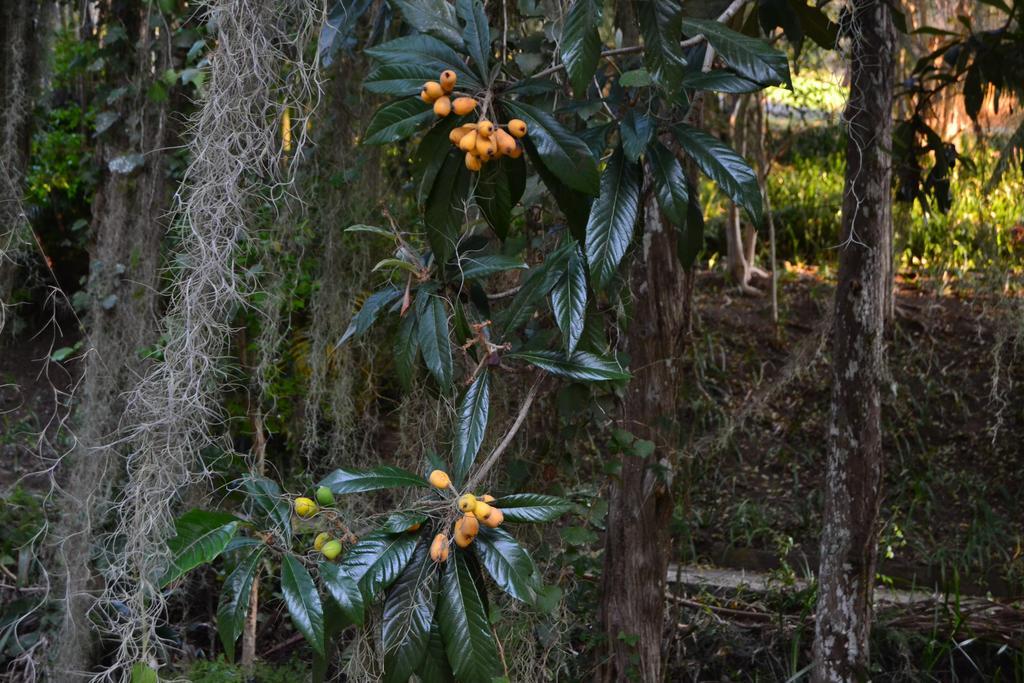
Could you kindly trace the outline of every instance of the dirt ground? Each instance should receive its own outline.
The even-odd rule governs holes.
[[[887,341],[890,378],[884,396],[885,499],[882,512],[882,573],[904,583],[937,584],[944,588],[1011,596],[1024,593],[1024,449],[1024,303],[1018,299],[995,298],[948,287],[901,277],[896,295],[896,316]],[[685,530],[679,559],[758,569],[782,566],[800,576],[816,564],[830,386],[828,316],[832,301],[832,286],[811,269],[786,272],[780,293],[780,325],[772,325],[769,298],[741,297],[716,274],[703,275],[697,285],[697,323],[691,355],[693,386],[683,388],[688,403],[684,416],[694,427],[677,523]]]

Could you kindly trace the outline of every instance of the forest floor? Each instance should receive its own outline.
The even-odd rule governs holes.
[[[885,469],[881,574],[902,585],[1006,596],[1024,594],[1024,474],[1024,364],[1016,354],[1024,349],[1024,308],[1019,300],[988,296],[979,289],[900,276],[896,298],[896,317],[888,338],[889,384],[883,396]],[[780,325],[772,325],[769,298],[742,297],[717,274],[703,275],[697,285],[695,337],[691,356],[693,385],[686,387],[686,418],[695,430],[676,523],[686,531],[677,543],[680,560],[756,570],[781,570],[800,577],[815,568],[820,525],[830,384],[828,323],[833,287],[813,269],[787,269],[780,288]]]

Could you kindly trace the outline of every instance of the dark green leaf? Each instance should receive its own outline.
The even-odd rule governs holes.
[[[421,512],[405,511],[392,513],[381,528],[381,531],[392,533],[405,533],[410,532],[410,527],[415,525],[424,523],[427,519],[427,515]]]
[[[554,198],[556,203],[565,216],[571,234],[578,240],[584,240],[586,226],[592,201],[591,197],[581,192],[574,190],[561,182],[556,175],[548,169],[532,141],[527,138],[523,142],[526,150],[536,171]]]
[[[396,373],[403,388],[410,389],[417,359],[419,355],[418,337],[416,329],[416,316],[414,310],[409,310],[401,321],[396,336],[394,348],[395,365]]]
[[[533,317],[540,303],[552,289],[560,277],[561,270],[568,257],[569,252],[568,243],[548,255],[543,263],[525,273],[518,291],[512,301],[497,319],[497,327],[508,332],[513,332]]]
[[[428,240],[437,262],[446,262],[454,252],[465,216],[465,204],[469,197],[470,173],[464,164],[464,155],[459,149],[451,149],[444,158],[443,164],[437,174],[427,200],[424,215]]]
[[[755,225],[760,226],[762,219],[762,199],[756,175],[744,159],[728,146],[712,136],[700,130],[682,124],[672,128],[675,136],[683,149],[696,163],[707,176],[716,182],[725,193],[738,205],[744,208]]]
[[[409,563],[390,589],[385,600],[382,619],[383,623],[382,643],[384,652],[385,683],[406,683],[414,672],[419,669],[426,658],[431,626],[435,609],[440,575],[438,565],[431,560],[429,553],[429,540],[419,543]]]
[[[365,333],[374,323],[384,309],[402,296],[402,290],[389,286],[384,289],[376,292],[368,296],[361,309],[353,318],[348,327],[338,342],[336,346],[341,346],[351,338]]]
[[[683,79],[683,87],[695,90],[702,90],[735,94],[749,93],[762,90],[764,86],[758,83],[726,70],[722,69],[717,69],[709,72],[688,72]]]
[[[714,20],[682,18],[682,31],[689,36],[704,35],[710,44],[726,62],[740,75],[764,85],[785,85],[792,88],[787,57],[784,53],[771,47],[768,43],[758,38],[753,38],[734,31]]]
[[[423,88],[425,82],[437,79],[439,74],[433,66],[426,66],[422,64],[400,63],[381,64],[373,68],[363,81],[364,88],[374,93],[399,97],[406,97],[418,95]]]
[[[314,650],[322,655],[325,651],[323,613],[320,597],[309,574],[300,561],[290,554],[285,553],[282,560],[281,577],[281,590],[293,622],[298,631],[303,634]]]
[[[463,36],[467,51],[477,67],[477,74],[486,82],[489,78],[489,65],[491,50],[491,37],[486,15],[483,6],[479,0],[457,0],[457,15],[465,24]]]
[[[481,595],[471,573],[465,551],[455,551],[445,565],[438,615],[438,621],[449,660],[458,679],[469,681],[490,681],[493,677],[501,674],[502,668],[493,638]]]
[[[654,135],[656,126],[652,118],[642,114],[638,114],[635,109],[630,109],[621,122],[620,129],[623,149],[628,159],[633,162],[637,162]]]
[[[680,225],[680,230],[677,235],[677,254],[681,264],[686,269],[690,269],[703,247],[704,231],[704,225],[703,214],[696,189],[690,185],[687,219],[684,226]]]
[[[400,10],[406,22],[418,31],[439,38],[449,45],[458,49],[463,48],[462,32],[457,23],[453,6],[445,0],[390,0]]]
[[[771,35],[775,28],[782,28],[786,38],[794,47],[795,53],[798,57],[801,50],[804,34],[800,21],[794,9],[791,5],[791,0],[759,0],[757,8],[759,23],[765,35]]]
[[[686,63],[680,44],[681,32],[682,9],[679,0],[634,0],[633,6],[644,42],[644,57],[645,65],[655,83],[671,93],[678,90]]]
[[[463,256],[459,263],[459,271],[463,279],[483,279],[495,273],[527,268],[527,264],[518,258],[502,255],[482,255],[480,256]]]
[[[353,34],[359,19],[372,4],[371,0],[338,0],[332,8],[320,33],[318,50],[321,64],[326,67],[331,65],[338,50],[351,47],[350,43],[353,42]]]
[[[597,195],[599,187],[599,175],[596,163],[585,143],[569,131],[550,113],[522,102],[505,102],[507,108],[514,114],[526,122],[528,126],[528,135],[545,167],[549,171],[568,187],[587,194]]]
[[[467,390],[459,407],[457,429],[453,457],[453,477],[456,482],[461,482],[467,475],[478,453],[486,432],[490,402],[489,373],[485,367]]]
[[[449,664],[436,613],[435,618],[431,624],[430,633],[424,661],[417,673],[422,683],[454,683],[454,675]]]
[[[462,123],[463,118],[450,115],[437,123],[424,135],[413,156],[412,162],[413,172],[417,185],[417,203],[426,206],[438,175],[442,167],[452,154],[452,147],[449,138],[449,134],[453,128]]]
[[[673,224],[680,226],[685,225],[689,200],[687,189],[687,181],[681,165],[673,153],[660,142],[655,139],[648,148],[647,161],[650,170],[657,199],[662,212]]]
[[[571,355],[575,350],[583,331],[587,301],[586,273],[584,259],[577,245],[569,254],[565,274],[551,291],[551,301],[555,319],[564,339],[566,352]]]
[[[197,566],[210,562],[221,554],[235,535],[242,521],[230,514],[194,509],[177,518],[175,525],[176,535],[167,542],[171,557],[172,564],[160,580],[160,586],[164,587]]]
[[[597,288],[603,288],[610,283],[634,235],[639,210],[640,174],[636,165],[628,161],[620,146],[611,157],[601,177],[600,193],[591,210],[586,232],[586,253],[591,275]]]
[[[427,487],[428,483],[423,477],[403,469],[392,466],[381,466],[368,470],[358,470],[336,469],[319,482],[318,486],[326,486],[336,495],[371,491],[408,486],[421,487]]]
[[[356,580],[351,576],[345,568],[331,562],[323,561],[319,566],[321,581],[346,618],[353,624],[360,625],[364,624],[365,606],[363,595]]]
[[[492,529],[482,526],[473,546],[484,567],[498,586],[512,597],[532,605],[536,600],[540,579],[535,565],[531,557],[510,534],[500,528]]]
[[[590,82],[594,76],[599,62],[601,43],[598,30],[601,18],[601,4],[596,0],[574,0],[565,20],[559,45],[563,62],[576,98],[581,98],[585,96]]]
[[[280,532],[286,544],[290,544],[292,532],[290,503],[282,494],[279,485],[272,480],[262,477],[249,477],[244,480],[245,487],[257,513],[271,521]]]
[[[364,136],[363,144],[372,145],[378,145],[394,142],[408,137],[418,129],[435,117],[432,107],[417,97],[408,97],[386,104],[376,111],[370,122]]]
[[[619,78],[619,84],[623,87],[646,87],[653,84],[653,80],[650,73],[647,69],[635,69],[623,73]]]
[[[442,388],[446,388],[451,385],[453,372],[451,347],[446,309],[443,300],[424,288],[420,290],[416,300],[418,322],[417,329],[420,351],[428,369]]]
[[[503,511],[505,521],[537,523],[553,521],[573,508],[572,504],[565,500],[554,496],[530,493],[523,493],[504,496],[493,502],[494,506],[499,508]]]
[[[547,351],[524,351],[505,356],[509,359],[516,359],[528,362],[554,375],[581,381],[604,381],[627,380],[631,377],[615,360],[600,357],[583,351],[578,351],[568,357],[559,352]]]
[[[408,562],[419,540],[417,534],[391,534],[380,532],[375,532],[361,538],[344,556],[340,565],[358,584],[366,601],[372,601],[396,579]]]
[[[968,69],[964,81],[963,89],[965,109],[967,114],[972,120],[976,121],[981,108],[984,95],[982,87],[982,75],[979,63],[976,59]]]
[[[366,49],[366,53],[381,64],[398,64],[413,65],[424,70],[425,77],[420,81],[420,87],[428,80],[437,80],[443,70],[455,70],[459,89],[473,91],[482,89],[482,84],[472,72],[468,70],[462,58],[452,48],[433,37],[422,33],[398,38],[374,47]]]
[[[238,564],[225,581],[221,591],[217,615],[217,627],[219,636],[225,650],[228,661],[234,661],[234,649],[237,639],[241,635],[249,608],[251,590],[265,546],[261,546],[251,550]]]
[[[525,185],[525,162],[523,158],[515,159],[505,157],[497,161],[486,164],[480,172],[476,190],[476,201],[484,217],[500,239],[506,239],[510,228],[512,209],[522,196],[522,189]],[[521,183],[518,178],[524,179]]]
[[[806,0],[788,0],[799,19],[802,30],[813,41],[821,47],[827,50],[835,49],[838,45],[839,31],[839,25],[828,17],[823,10],[814,3],[808,4]]]

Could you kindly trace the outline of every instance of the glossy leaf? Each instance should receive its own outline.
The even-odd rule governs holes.
[[[523,277],[518,291],[509,305],[501,313],[496,322],[498,328],[511,333],[527,322],[535,313],[538,305],[548,294],[557,282],[569,252],[566,244],[555,251],[549,254],[541,264],[529,270]]]
[[[611,157],[601,177],[601,191],[591,210],[586,232],[586,257],[595,286],[601,289],[610,283],[634,235],[638,216],[641,179],[637,166],[626,159],[620,147]]]
[[[503,672],[482,597],[469,567],[468,553],[456,550],[445,564],[438,613],[438,621],[448,657],[457,678],[468,681],[489,681]]]
[[[450,337],[446,309],[442,299],[424,288],[420,290],[416,300],[418,324],[417,329],[420,351],[428,369],[442,388],[451,386],[453,370]]]
[[[251,591],[265,547],[261,545],[251,550],[238,564],[225,581],[221,590],[217,615],[217,628],[219,636],[226,653],[228,661],[233,661],[235,643],[242,632],[249,609]]]
[[[357,625],[363,625],[365,617],[365,604],[363,595],[356,580],[349,573],[345,568],[332,562],[324,561],[319,564],[319,571],[322,583],[347,620],[351,623]]]
[[[482,279],[496,273],[512,270],[527,269],[528,265],[519,258],[503,255],[483,255],[479,256],[464,256],[459,263],[459,272],[463,279]]]
[[[696,188],[690,186],[690,199],[688,203],[686,226],[679,226],[680,230],[677,236],[677,254],[681,264],[686,269],[690,269],[703,247],[704,235],[704,218]]]
[[[337,346],[343,345],[350,339],[366,332],[374,323],[382,311],[401,297],[403,292],[397,288],[389,286],[368,296],[359,312],[354,317],[338,342]]]
[[[372,4],[371,0],[338,0],[333,6],[321,31],[319,38],[318,54],[321,64],[326,67],[333,63],[336,53],[341,49],[350,49],[354,43],[353,35],[359,19]]]
[[[525,121],[528,126],[528,136],[547,169],[568,187],[590,195],[597,195],[599,188],[599,175],[596,163],[585,143],[578,137],[565,128],[553,115],[539,108],[517,101],[505,103],[510,112]]]
[[[685,152],[707,176],[716,182],[723,191],[739,206],[744,208],[755,225],[760,226],[762,219],[762,199],[756,175],[744,159],[727,145],[716,138],[700,130],[681,124],[673,128],[674,135]]]
[[[839,34],[839,25],[828,17],[822,9],[813,2],[809,3],[805,0],[789,0],[790,3],[799,19],[803,32],[822,48],[829,50],[836,48],[838,44]]]
[[[177,518],[175,525],[176,535],[167,542],[172,563],[160,581],[160,586],[164,587],[197,566],[210,562],[220,555],[226,548],[237,532],[243,521],[230,514],[194,509]]]
[[[549,495],[530,493],[522,493],[504,496],[494,501],[493,505],[500,508],[503,512],[505,521],[534,523],[551,522],[572,509],[572,504],[564,499]]]
[[[419,539],[415,534],[391,534],[380,532],[374,532],[362,538],[348,550],[339,564],[358,584],[365,601],[372,601],[396,579],[408,563]]]
[[[290,554],[285,553],[282,558],[281,577],[281,589],[292,621],[298,631],[303,634],[314,650],[322,655],[325,651],[324,634],[323,611],[319,595],[310,575],[300,561]]]
[[[565,65],[574,94],[579,98],[584,97],[598,66],[600,57],[601,43],[598,29],[601,19],[602,8],[598,0],[574,0],[566,16],[559,45],[561,52],[562,61]]]
[[[453,474],[455,482],[461,482],[469,472],[475,460],[485,435],[488,421],[490,402],[489,371],[484,368],[467,390],[459,406],[457,427],[453,458]]]
[[[403,388],[408,390],[411,386],[412,379],[419,354],[418,338],[416,328],[416,316],[414,310],[410,310],[400,322],[394,344],[394,359],[396,373]]]
[[[505,157],[497,161],[486,164],[480,172],[476,190],[476,201],[485,219],[501,240],[506,238],[510,229],[512,209],[521,198],[525,187],[526,170],[523,157],[516,159]]]
[[[424,660],[417,672],[421,683],[453,683],[455,679],[448,660],[435,611],[435,617],[431,625],[429,637]]]
[[[627,158],[632,162],[637,162],[654,135],[656,126],[654,120],[649,116],[637,113],[635,109],[630,109],[620,124],[620,132],[623,150]]]
[[[425,76],[419,83],[420,89],[427,80],[437,80],[441,72],[449,69],[455,71],[459,87],[465,90],[478,90],[482,88],[482,83],[466,66],[461,56],[453,49],[441,41],[431,36],[423,34],[416,34],[398,38],[365,50],[365,53],[377,61],[379,65],[412,65],[422,69]]]
[[[262,477],[249,477],[244,480],[244,485],[256,512],[273,523],[277,530],[279,530],[286,543],[290,543],[292,534],[291,509],[289,501],[283,496],[279,486],[275,481]]]
[[[557,325],[561,331],[567,353],[572,354],[575,350],[583,331],[588,294],[587,290],[585,264],[582,254],[577,246],[569,253],[565,273],[551,291],[551,303]]]
[[[429,485],[423,477],[398,467],[390,466],[382,466],[367,470],[351,470],[340,468],[333,471],[320,481],[318,486],[326,486],[336,495],[365,492],[393,488],[409,486],[425,488]]]
[[[685,224],[689,199],[686,176],[680,163],[673,153],[660,142],[655,139],[648,148],[647,159],[658,203],[662,212],[674,225],[681,226]]]
[[[631,377],[615,360],[604,358],[580,350],[568,357],[560,352],[546,351],[523,351],[505,356],[509,359],[518,359],[532,364],[554,375],[580,381],[608,381],[627,380]]]
[[[477,74],[486,82],[489,77],[489,67],[491,48],[491,41],[490,30],[482,3],[478,0],[457,0],[456,5],[457,16],[465,23],[463,37],[466,49],[476,66]]]
[[[592,200],[590,196],[573,189],[566,185],[553,173],[548,169],[532,141],[527,137],[524,141],[524,146],[534,168],[564,214],[571,234],[578,240],[583,241]]]
[[[427,521],[427,515],[421,512],[407,511],[399,511],[391,514],[382,526],[380,530],[389,533],[405,533],[410,532],[410,527],[418,524],[422,524]]]
[[[423,540],[417,546],[411,559],[388,593],[384,603],[382,641],[384,653],[385,683],[406,683],[414,672],[419,669],[426,658],[431,626],[436,605],[440,573],[438,565],[431,560],[429,553],[429,541]]]
[[[787,57],[784,53],[771,47],[766,41],[748,36],[732,30],[717,21],[709,19],[682,18],[682,31],[689,36],[704,35],[709,43],[727,63],[740,75],[764,85],[783,85],[792,88]]]
[[[494,581],[501,589],[514,598],[532,605],[536,600],[540,582],[539,573],[529,553],[507,532],[499,528],[493,529],[482,527],[473,546],[482,564]]]
[[[679,89],[686,63],[680,44],[682,12],[680,0],[635,0],[633,4],[644,42],[644,57],[645,65],[655,83],[671,93]]]
[[[407,97],[384,105],[376,111],[367,128],[362,143],[369,145],[380,145],[398,141],[407,138],[424,125],[435,118],[432,107],[417,97]]]
[[[397,6],[406,22],[418,31],[440,39],[450,46],[461,49],[463,45],[462,32],[456,20],[454,9],[446,0],[390,0],[393,4]]]
[[[427,199],[424,216],[429,244],[438,262],[445,262],[453,255],[465,216],[465,204],[469,197],[470,173],[464,164],[464,153],[457,149],[451,149],[447,154],[437,174]]]
[[[695,90],[701,90],[734,94],[738,94],[756,92],[763,89],[763,85],[727,70],[717,69],[709,72],[687,72],[683,79],[683,87]]]

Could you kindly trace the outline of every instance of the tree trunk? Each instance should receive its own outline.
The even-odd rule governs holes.
[[[145,98],[147,76],[154,69],[146,4],[112,3],[109,19],[123,25],[131,38],[123,56],[123,76],[143,93],[138,100],[124,103],[123,122],[137,116],[137,125],[121,124],[105,133],[96,151],[104,172],[92,204],[94,242],[90,248],[90,273],[87,289],[90,301],[84,375],[75,403],[75,446],[62,463],[62,481],[66,482],[58,551],[63,570],[65,612],[56,649],[57,679],[76,680],[92,667],[95,641],[89,615],[95,578],[90,561],[91,550],[108,510],[111,490],[121,472],[112,443],[125,406],[123,397],[142,374],[145,363],[139,350],[155,341],[160,249],[170,199],[162,151],[168,146],[166,105]],[[127,172],[111,170],[110,161],[136,154],[145,155],[142,165]],[[154,42],[156,74],[166,69],[168,57],[160,40]]]
[[[888,255],[891,250],[891,157],[894,33],[891,11],[884,0],[854,0],[852,21],[851,88],[845,117],[848,124],[847,167],[843,206],[844,245],[841,250],[835,304],[832,410],[828,439],[825,504],[812,680],[818,683],[869,680],[869,643],[877,549],[882,464],[880,388],[884,362],[883,347]]]
[[[23,209],[23,182],[30,148],[32,113],[45,61],[44,56],[52,28],[56,4],[43,0],[32,0],[23,3],[7,2],[0,3],[0,77],[0,110],[3,114],[0,124],[0,334],[4,328],[6,310],[5,305],[15,284],[19,259],[31,248],[28,221]]]
[[[624,401],[622,427],[638,437],[655,442],[655,453],[645,458],[623,454],[621,472],[611,485],[606,530],[601,613],[609,655],[599,671],[599,681],[636,680],[651,683],[662,681],[662,639],[666,577],[671,547],[669,532],[673,503],[670,485],[671,453],[675,445],[674,413],[679,364],[674,361],[688,325],[692,289],[686,285],[691,276],[683,270],[676,256],[675,234],[663,219],[650,191],[644,205],[643,238],[630,272],[630,287],[634,297],[626,347],[634,374]]]

